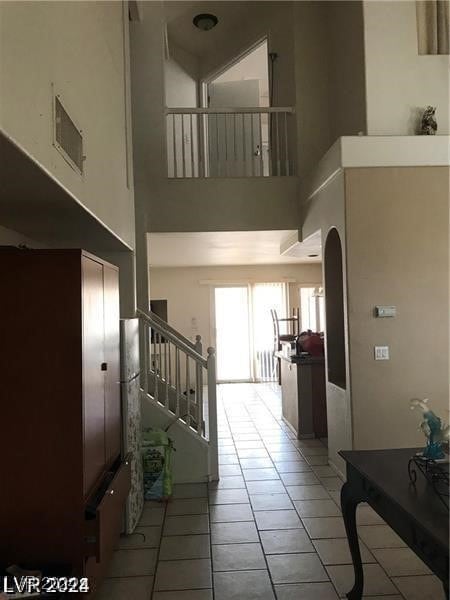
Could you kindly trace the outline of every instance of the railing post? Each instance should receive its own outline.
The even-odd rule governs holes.
[[[207,350],[208,355],[207,360],[208,392],[208,410],[209,432],[209,477],[210,481],[217,481],[219,478],[218,455],[218,441],[217,418],[217,405],[216,372],[216,364],[215,349],[210,346]]]

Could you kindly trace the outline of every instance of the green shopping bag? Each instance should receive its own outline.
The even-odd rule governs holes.
[[[172,458],[173,446],[173,442],[165,431],[148,428],[143,430],[142,435],[142,454],[144,486],[144,498],[147,500],[167,500],[171,497],[173,489]]]

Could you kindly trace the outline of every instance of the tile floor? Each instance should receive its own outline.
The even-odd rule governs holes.
[[[334,600],[345,597],[352,585],[353,572],[339,505],[340,480],[327,464],[327,450],[321,440],[297,440],[281,420],[279,387],[271,384],[231,384],[219,386],[219,455],[221,478],[216,485],[194,484],[176,486],[173,499],[166,508],[156,503],[147,502],[139,526],[133,535],[122,539],[113,559],[108,576],[98,596],[99,600]],[[366,600],[445,600],[440,582],[368,506],[361,506],[358,512],[359,531],[364,564]]]

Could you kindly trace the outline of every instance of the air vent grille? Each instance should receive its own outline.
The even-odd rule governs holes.
[[[55,135],[55,145],[72,167],[82,174],[83,172],[83,138],[80,132],[64,108],[58,96],[55,96],[55,125],[54,129]]]

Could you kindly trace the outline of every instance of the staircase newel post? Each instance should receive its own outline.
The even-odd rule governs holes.
[[[215,349],[210,346],[207,350],[208,355],[207,360],[208,394],[208,410],[209,432],[209,475],[210,481],[217,481],[219,478],[218,455],[218,439],[217,416],[217,393],[216,370],[216,364]]]

